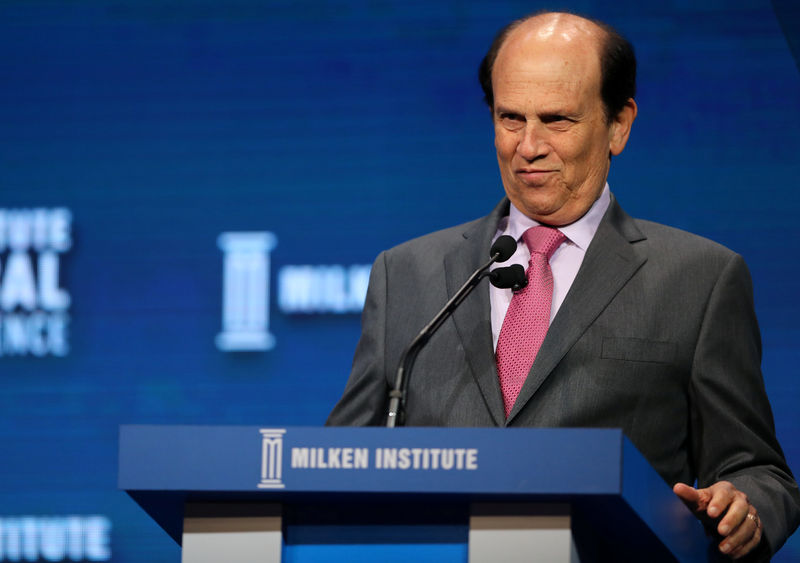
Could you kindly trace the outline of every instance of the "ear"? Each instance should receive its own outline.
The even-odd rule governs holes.
[[[625,105],[613,120],[610,127],[610,140],[609,149],[611,155],[616,156],[622,152],[629,138],[632,126],[638,111],[637,105],[633,98],[629,98]]]

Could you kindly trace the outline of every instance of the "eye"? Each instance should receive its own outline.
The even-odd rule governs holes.
[[[545,114],[540,117],[541,122],[553,130],[562,130],[567,128],[575,122],[575,120],[561,114],[557,114]]]
[[[499,114],[499,119],[503,127],[508,130],[512,131],[516,131],[524,128],[526,122],[525,118],[521,115],[509,112],[504,112]]]

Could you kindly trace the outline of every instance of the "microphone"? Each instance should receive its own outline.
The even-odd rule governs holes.
[[[493,258],[492,263],[497,262],[504,262],[510,258],[516,251],[517,247],[517,243],[515,239],[507,234],[499,237],[493,244],[490,250],[490,256]],[[495,260],[495,255],[497,256]]]
[[[516,264],[510,266],[495,269],[489,273],[490,283],[496,287],[502,289],[511,288],[513,292],[517,292],[527,286],[528,280],[525,274],[525,270],[522,265]]]
[[[405,400],[409,377],[414,363],[419,352],[430,338],[485,276],[489,275],[488,270],[490,266],[496,262],[505,262],[515,253],[517,246],[516,240],[512,236],[504,235],[496,240],[490,250],[490,260],[475,271],[429,323],[420,332],[408,346],[402,354],[396,376],[394,388],[389,393],[389,408],[385,427],[391,428],[404,425]]]

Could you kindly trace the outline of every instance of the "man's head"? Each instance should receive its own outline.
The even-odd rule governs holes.
[[[633,47],[629,41],[610,26],[600,21],[586,19],[584,20],[594,24],[605,33],[601,39],[602,43],[600,50],[602,81],[601,94],[608,118],[621,111],[628,99],[636,96],[636,61]],[[499,30],[480,65],[478,78],[484,94],[484,99],[491,110],[494,103],[492,87],[492,71],[499,49],[511,32],[522,24],[531,19],[541,16],[556,15],[548,12],[542,12],[513,21]],[[563,13],[564,17],[572,14]]]
[[[610,28],[571,14],[545,13],[514,22],[499,33],[481,66],[481,80],[492,112],[495,131],[495,141],[502,180],[508,197],[521,212],[545,224],[566,225],[582,217],[598,197],[606,181],[611,155],[617,155],[624,150],[637,109],[633,97],[635,85],[635,62],[631,46]]]

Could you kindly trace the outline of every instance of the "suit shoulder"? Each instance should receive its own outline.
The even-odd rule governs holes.
[[[407,241],[384,252],[387,259],[407,256],[440,258],[450,250],[464,244],[466,240],[471,244],[484,244],[495,234],[499,220],[509,214],[509,202],[507,198],[502,198],[488,215],[460,224],[433,232]]]
[[[637,226],[646,237],[647,241],[656,252],[662,250],[668,254],[673,255],[677,254],[686,258],[694,256],[726,262],[739,255],[736,252],[715,241],[687,231],[647,220],[635,219]]]
[[[439,257],[455,246],[463,243],[466,237],[480,227],[487,217],[471,221],[420,236],[402,243],[385,251],[386,256],[396,259],[405,256],[412,256],[416,257],[425,255]]]

